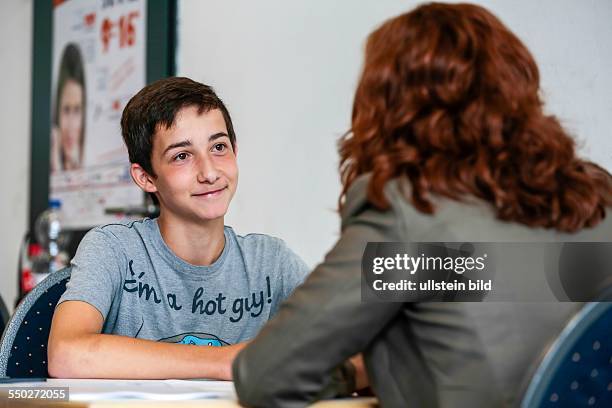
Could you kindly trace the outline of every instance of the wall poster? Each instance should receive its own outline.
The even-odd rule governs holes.
[[[117,220],[117,215],[107,215],[104,210],[114,207],[138,206],[143,204],[144,195],[131,180],[127,150],[121,136],[120,125],[121,113],[129,99],[147,83],[146,72],[146,0],[53,0],[52,67],[50,113],[50,170],[49,197],[61,200],[67,229],[87,228]]]

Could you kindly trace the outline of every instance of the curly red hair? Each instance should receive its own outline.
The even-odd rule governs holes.
[[[574,141],[563,129],[556,117],[544,115],[539,94],[539,73],[533,58],[522,42],[491,13],[476,5],[430,3],[387,21],[368,37],[364,67],[354,100],[351,129],[340,141],[340,168],[343,188],[339,203],[341,207],[350,186],[358,176],[370,172],[372,176],[368,188],[368,200],[378,208],[384,210],[390,207],[383,190],[388,180],[406,177],[412,186],[409,199],[419,211],[432,214],[435,210],[431,195],[436,194],[459,200],[466,195],[472,195],[489,202],[495,207],[498,218],[535,227],[554,228],[568,233],[596,225],[605,217],[606,207],[612,204],[612,176],[600,166],[576,158]]]

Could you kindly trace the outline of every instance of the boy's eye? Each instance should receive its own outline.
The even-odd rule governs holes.
[[[213,150],[216,152],[223,152],[226,150],[227,146],[225,143],[218,143],[213,146]]]
[[[178,154],[172,159],[175,161],[182,161],[187,159],[188,155],[187,153],[183,152]]]

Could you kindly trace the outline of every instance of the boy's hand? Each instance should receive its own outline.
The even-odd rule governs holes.
[[[363,358],[363,355],[360,353],[351,358],[350,357],[350,362],[354,365],[355,369],[355,387],[356,391],[369,387],[369,379],[367,375]]]
[[[222,357],[219,366],[219,379],[231,381],[232,379],[232,365],[233,361],[237,355],[249,342],[243,342],[237,344],[215,348],[221,353]]]

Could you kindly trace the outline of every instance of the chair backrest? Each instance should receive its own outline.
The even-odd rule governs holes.
[[[0,297],[0,334],[3,333],[3,332],[5,328],[8,323],[9,319],[10,316],[7,308],[1,296]]]
[[[573,317],[545,354],[530,382],[521,404],[521,408],[550,407],[612,407],[612,302],[593,302],[585,305],[583,309]]]
[[[52,317],[57,303],[66,288],[66,284],[70,278],[71,268],[66,268],[51,274],[31,291],[23,300],[16,310],[3,334],[0,346],[0,377],[26,378],[31,377],[48,377],[47,360],[47,346]]]

